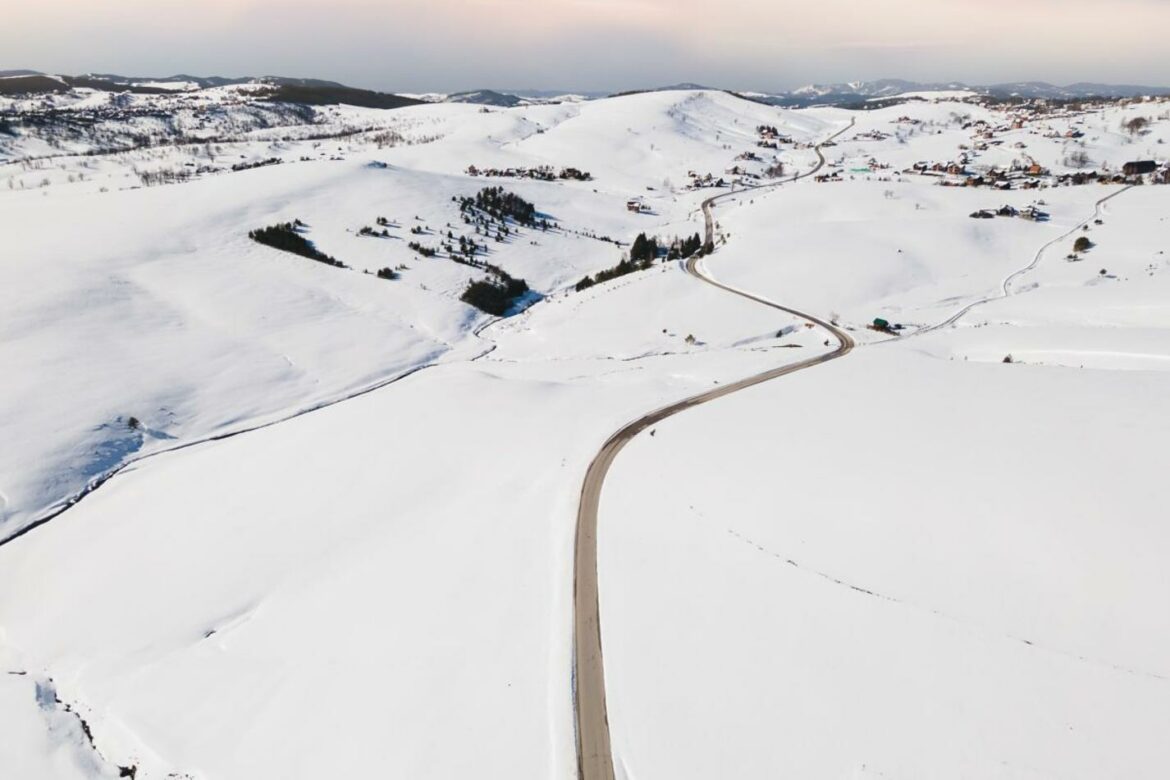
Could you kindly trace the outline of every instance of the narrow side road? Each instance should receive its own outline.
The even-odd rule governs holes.
[[[758,303],[804,319],[830,332],[839,344],[835,350],[804,361],[783,366],[712,390],[651,412],[631,422],[608,439],[589,466],[582,489],[577,519],[574,580],[574,651],[573,687],[579,780],[614,780],[614,768],[605,689],[598,592],[597,547],[598,508],[605,478],[613,462],[624,446],[645,429],[686,410],[753,386],[843,357],[854,348],[854,341],[845,331],[819,318],[720,283],[703,272],[700,258],[691,258],[686,265],[686,271],[701,281]],[[744,194],[740,191],[708,198],[702,205],[706,228],[705,246],[714,248],[714,221],[712,209],[720,200]],[[825,158],[819,144],[816,148],[818,162],[814,168],[793,178],[755,189],[766,189],[813,175],[825,165]],[[854,126],[852,120],[849,125],[826,140],[832,140]]]
[[[950,327],[975,309],[989,303],[1007,298],[1013,295],[1013,284],[1019,278],[1035,270],[1049,250],[1072,236],[1096,219],[1102,216],[1103,208],[1107,203],[1132,189],[1134,185],[1128,185],[1102,198],[1095,203],[1093,214],[1056,238],[1043,245],[1036,253],[1028,265],[1013,272],[1003,280],[999,291],[992,295],[975,301],[965,306],[947,319],[935,325],[923,328],[911,334],[912,337],[921,335]]]

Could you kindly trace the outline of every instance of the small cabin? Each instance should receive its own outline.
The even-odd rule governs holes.
[[[1154,173],[1158,167],[1156,161],[1133,161],[1125,164],[1123,168],[1123,174],[1126,176],[1136,176]]]

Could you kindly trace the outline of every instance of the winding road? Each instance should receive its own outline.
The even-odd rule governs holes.
[[[597,548],[598,507],[605,478],[614,460],[627,443],[647,428],[691,408],[760,384],[843,357],[855,347],[854,341],[845,331],[817,317],[718,282],[703,271],[701,258],[690,258],[685,265],[687,273],[708,284],[755,302],[806,320],[830,332],[839,341],[836,350],[796,363],[782,366],[677,402],[642,416],[628,424],[608,439],[590,464],[583,484],[578,512],[574,561],[574,642],[573,691],[579,780],[614,780],[614,769],[605,688],[598,591]],[[702,203],[708,251],[714,250],[715,228],[712,209],[721,200],[742,195],[746,190],[713,196]],[[816,174],[826,163],[821,147],[854,126],[853,120],[848,125],[814,148],[819,161],[812,169],[789,179],[753,189],[767,189]]]

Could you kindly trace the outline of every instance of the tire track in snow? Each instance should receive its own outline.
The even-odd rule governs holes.
[[[780,553],[769,549],[731,528],[726,528],[727,534],[764,555],[770,556],[786,566],[865,596],[940,618],[986,637],[1015,643],[1090,665],[1128,675],[1165,682],[1170,681],[1170,676],[1125,666],[1108,661],[1077,654],[1010,634],[1000,633],[937,609],[872,590],[839,578],[825,571],[806,566]]]

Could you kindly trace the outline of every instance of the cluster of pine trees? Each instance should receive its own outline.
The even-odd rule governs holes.
[[[476,244],[474,239],[470,239],[462,235],[458,236],[458,248],[456,249],[454,242],[455,238],[453,232],[449,230],[447,236],[448,242],[442,245],[456,261],[461,256],[468,259],[474,259],[479,252],[488,252],[487,244],[481,245]]]
[[[665,251],[659,244],[657,238],[647,237],[645,233],[640,233],[632,244],[627,257],[615,266],[601,271],[592,276],[586,276],[575,285],[576,291],[581,291],[601,283],[638,271],[650,268],[658,257],[665,254],[667,260],[687,259],[702,249],[702,240],[696,232],[691,238],[675,239]]]
[[[517,300],[528,292],[529,288],[525,280],[512,277],[500,269],[493,267],[495,279],[472,281],[462,295],[461,300],[489,314],[497,316],[504,316]]]
[[[675,239],[667,253],[667,260],[688,259],[702,249],[703,242],[698,233],[695,233],[692,237],[680,239]]]
[[[304,227],[304,223],[298,219],[293,222],[280,223],[269,227],[249,231],[249,238],[257,242],[276,249],[294,254],[338,268],[348,268],[345,264],[318,250],[313,244],[299,233],[298,229]]]
[[[645,233],[640,233],[634,241],[629,251],[629,259],[630,263],[638,267],[648,267],[657,257],[659,253],[658,243],[656,238],[648,238]]]
[[[523,178],[554,182],[558,178],[564,180],[591,181],[592,177],[590,173],[573,167],[562,168],[559,174],[550,166],[539,166],[532,168],[523,167],[502,169],[494,168],[480,168],[472,164],[466,169],[466,173],[471,177],[484,176],[494,178]]]
[[[238,172],[280,164],[284,162],[281,158],[272,157],[267,159],[249,163],[238,163],[231,166],[232,172]]]
[[[148,187],[189,182],[192,179],[205,174],[218,172],[219,169],[208,166],[200,166],[196,168],[161,169],[157,170],[136,171],[142,185]]]
[[[461,211],[465,213],[477,210],[504,222],[509,218],[520,224],[531,227],[538,227],[537,213],[534,205],[515,194],[497,186],[484,188],[472,198],[465,197],[460,200]]]
[[[438,252],[435,248],[425,246],[417,242],[408,242],[408,247],[412,250],[424,257],[431,258],[437,256]]]

